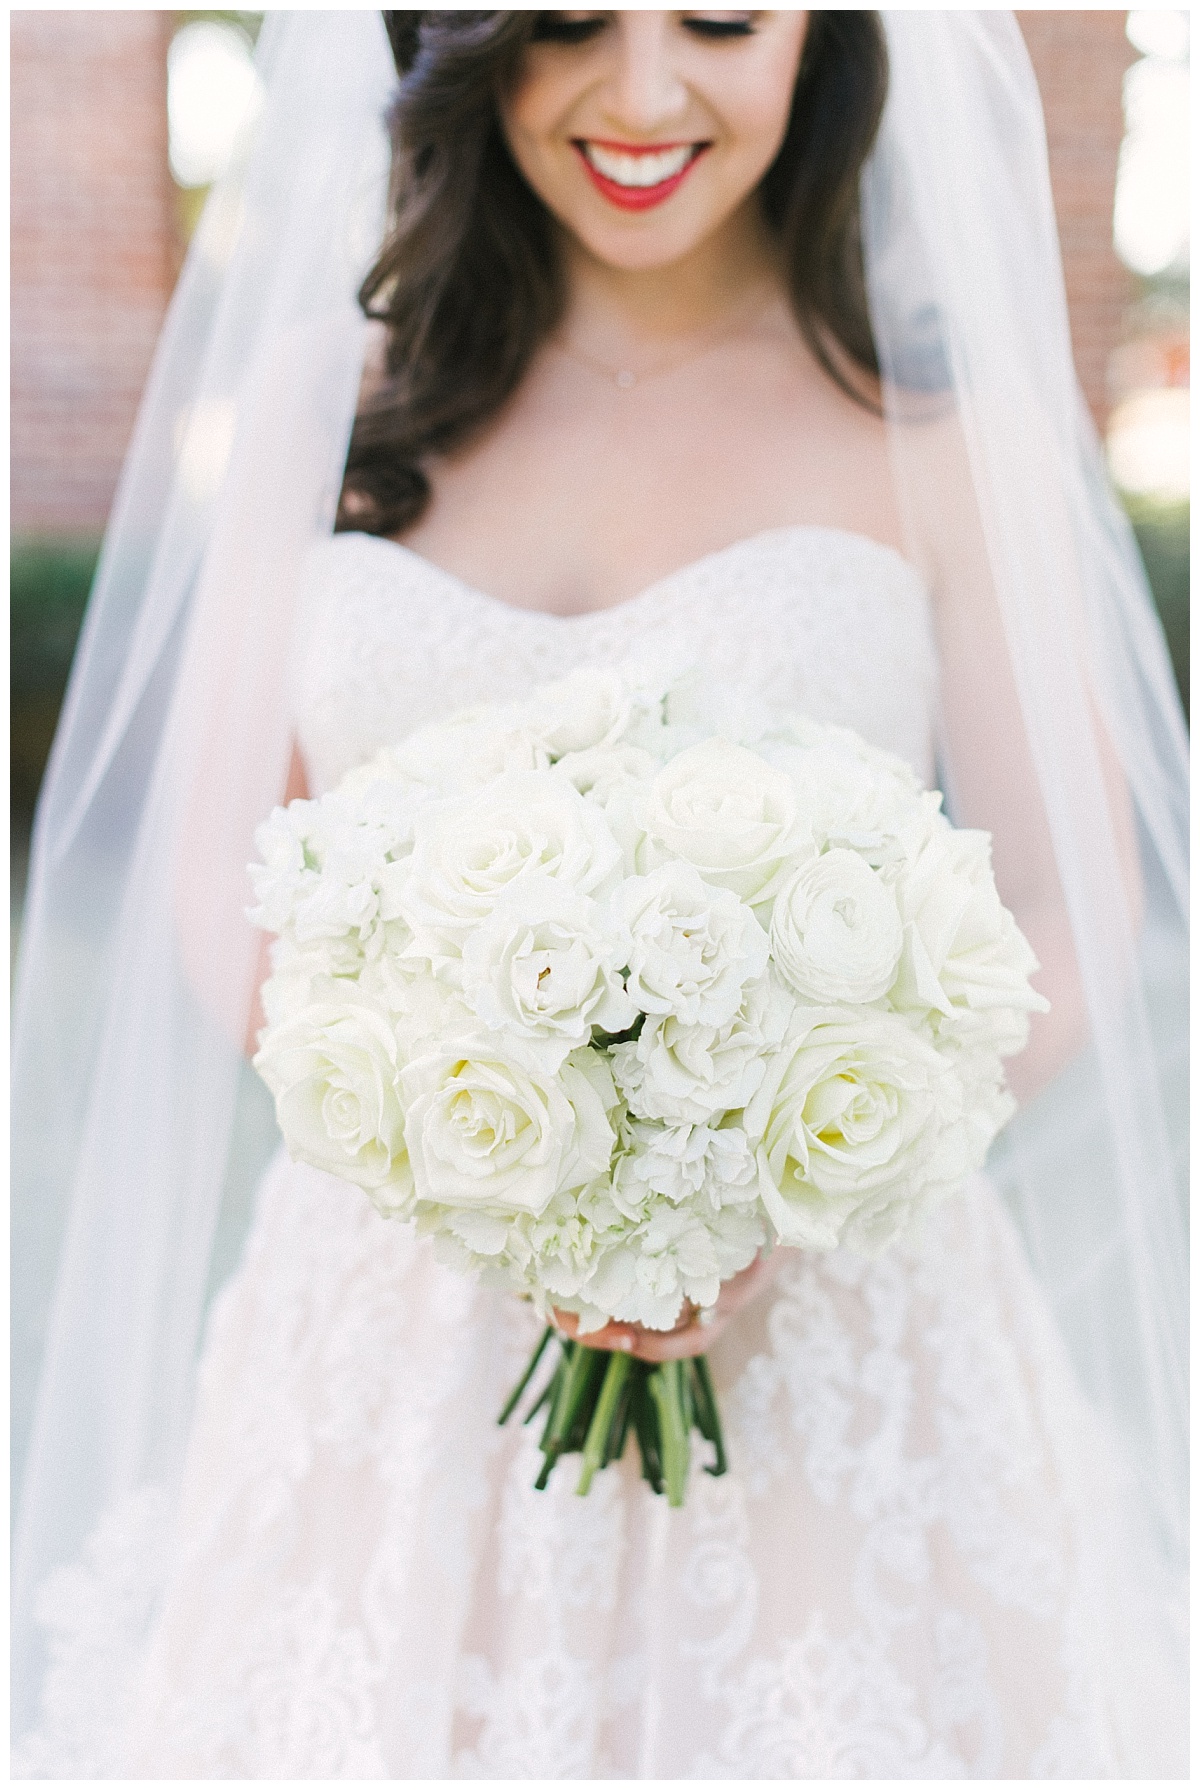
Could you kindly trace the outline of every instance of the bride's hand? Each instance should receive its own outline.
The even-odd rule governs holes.
[[[646,1328],[638,1324],[613,1322],[580,1338],[589,1348],[627,1352],[644,1361],[658,1363],[708,1353],[732,1316],[770,1284],[780,1263],[781,1252],[775,1249],[723,1284],[710,1319],[701,1325],[696,1307],[688,1303],[673,1329],[665,1332]],[[552,1317],[556,1327],[572,1339],[579,1333],[576,1314],[555,1310]]]

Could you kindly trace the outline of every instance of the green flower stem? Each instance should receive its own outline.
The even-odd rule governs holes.
[[[622,1353],[596,1350],[558,1335],[559,1358],[524,1420],[527,1424],[548,1406],[539,1446],[545,1458],[535,1484],[544,1490],[559,1459],[568,1453],[583,1453],[577,1492],[587,1494],[596,1472],[622,1457],[630,1428],[636,1434],[643,1477],[657,1494],[665,1491],[672,1507],[684,1503],[690,1462],[690,1433],[694,1427],[714,1447],[715,1461],[704,1469],[714,1476],[725,1473],[728,1465],[717,1402],[706,1360],[702,1356],[655,1366]],[[500,1422],[508,1421],[530,1383],[553,1333],[549,1328],[542,1336],[520,1382],[506,1404]]]
[[[626,1376],[605,1443],[603,1467],[623,1456],[629,1426],[633,1388],[636,1380],[636,1372],[631,1358],[630,1369]]]
[[[720,1476],[727,1471],[727,1459],[718,1405],[706,1357],[702,1355],[691,1359],[693,1399],[696,1413],[696,1424],[705,1439],[713,1443],[715,1451],[715,1463],[704,1470],[713,1476]]]
[[[650,1377],[650,1389],[656,1410],[661,1438],[662,1471],[669,1505],[680,1508],[684,1501],[690,1454],[683,1362],[672,1361],[658,1365]]]
[[[537,1346],[521,1378],[506,1404],[497,1421],[500,1426],[504,1425],[512,1414],[534,1373],[554,1332],[553,1327],[547,1325]]]
[[[535,1483],[537,1489],[544,1489],[561,1450],[552,1444],[561,1433],[559,1419],[562,1411],[573,1358],[573,1344],[560,1338],[560,1357],[548,1389],[549,1407],[539,1446],[545,1455],[543,1466]]]
[[[661,1449],[661,1435],[655,1402],[651,1395],[651,1372],[643,1363],[638,1363],[639,1370],[633,1383],[634,1388],[631,1400],[631,1416],[638,1442],[642,1463],[642,1474],[655,1493],[662,1493],[663,1487]]]
[[[598,1366],[602,1377],[604,1365],[602,1354],[578,1344],[569,1342],[564,1347],[565,1370],[540,1445],[547,1458],[545,1471],[551,1468],[559,1455],[573,1448],[573,1436],[582,1415],[585,1427],[590,1413],[589,1390]]]
[[[579,1496],[588,1493],[594,1473],[607,1463],[610,1435],[632,1362],[628,1355],[613,1353],[609,1355],[600,1393],[587,1430],[581,1471],[577,1489]]]

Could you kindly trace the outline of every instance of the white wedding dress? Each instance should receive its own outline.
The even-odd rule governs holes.
[[[979,1176],[937,1213],[925,1232],[870,1263],[847,1253],[792,1255],[769,1290],[727,1326],[710,1357],[726,1421],[731,1471],[715,1480],[696,1463],[685,1509],[672,1510],[640,1481],[634,1449],[578,1499],[570,1459],[538,1493],[534,1434],[495,1420],[540,1328],[530,1308],[434,1264],[428,1242],[378,1216],[360,1192],[279,1155],[265,1180],[245,1258],[212,1313],[166,1591],[147,1647],[116,1647],[114,1603],[137,1616],[155,1569],[138,1525],[156,1506],[114,1517],[81,1563],[49,1588],[43,1606],[56,1638],[49,1704],[74,1732],[74,1770],[143,1777],[1086,1777],[1123,1774],[1112,1674],[1091,1601],[1097,1567],[1091,1433],[1069,1369],[998,1193]],[[741,542],[670,575],[617,609],[569,618],[512,610],[393,543],[349,534],[314,553],[295,668],[296,728],[315,791],[387,740],[467,704],[512,696],[581,664],[692,663],[771,702],[851,725],[931,775],[935,659],[928,603],[917,575],[889,548],[836,530],[789,526]],[[88,1761],[79,1699],[87,1682],[104,1744]],[[29,1771],[53,1765],[52,1722],[26,1753]]]

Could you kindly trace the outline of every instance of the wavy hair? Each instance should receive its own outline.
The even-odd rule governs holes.
[[[384,324],[386,344],[381,377],[358,409],[349,448],[336,527],[383,535],[399,534],[416,522],[430,498],[424,462],[466,442],[513,394],[537,349],[561,319],[566,298],[550,215],[518,171],[504,141],[497,105],[544,13],[409,11],[383,13],[402,86],[389,118],[392,147],[390,222],[385,241],[358,294],[366,315]],[[851,397],[868,402],[853,372],[878,373],[865,293],[859,227],[858,178],[877,131],[887,90],[887,48],[877,12],[812,12],[784,140],[759,189],[764,215],[780,245],[790,298],[799,327],[821,366]]]

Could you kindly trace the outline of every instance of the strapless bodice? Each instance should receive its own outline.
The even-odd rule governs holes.
[[[293,711],[297,735],[314,791],[323,790],[384,744],[465,706],[511,698],[583,665],[694,668],[770,706],[799,709],[821,720],[845,724],[909,761],[926,781],[933,776],[932,716],[936,666],[928,598],[919,576],[899,554],[864,536],[813,526],[788,526],[749,537],[677,570],[616,607],[570,616],[516,608],[486,595],[402,545],[362,534],[341,534],[315,547],[305,571],[293,685]]]

